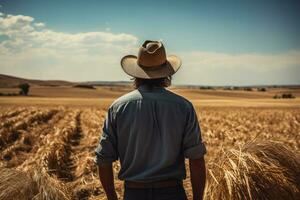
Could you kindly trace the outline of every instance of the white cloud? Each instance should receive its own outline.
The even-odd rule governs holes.
[[[1,11],[0,13],[0,17],[4,16],[4,15]]]
[[[98,32],[65,33],[48,29],[43,22],[35,23],[34,18],[29,16],[17,15],[7,15],[0,18],[0,35],[7,36],[8,39],[0,41],[0,73],[17,74],[30,77],[41,78],[42,74],[46,74],[44,78],[48,79],[57,78],[73,80],[113,80],[120,80],[126,77],[121,70],[119,62],[121,57],[125,54],[133,51],[137,46],[138,37],[124,33]]]
[[[106,47],[109,46],[112,48],[123,48],[123,47],[136,45],[137,39],[135,36],[123,33],[117,34],[110,33],[106,32],[92,32],[74,33],[74,34],[59,32],[51,30],[45,28],[37,30],[36,27],[40,28],[46,25],[43,23],[33,23],[34,18],[27,16],[19,15],[15,16],[11,15],[8,15],[0,20],[0,34],[8,36],[10,39],[10,41],[18,40],[22,40],[31,45],[42,47],[65,48],[72,47],[82,48],[100,46]]]
[[[6,36],[13,38],[18,37],[20,36],[21,38],[23,34],[27,34],[32,31],[34,31],[34,29],[31,24],[34,19],[32,17],[20,15],[15,15],[17,16],[11,15],[7,15],[3,18],[0,18],[0,34],[3,35],[8,35]]]
[[[34,26],[37,27],[45,27],[45,24],[40,22],[38,23],[34,23]]]

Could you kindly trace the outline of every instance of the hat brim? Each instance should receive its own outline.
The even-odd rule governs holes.
[[[137,63],[137,56],[131,55],[127,55],[121,59],[121,66],[125,73],[133,77],[147,79],[152,79],[161,78],[173,75],[177,72],[181,65],[181,59],[174,55],[167,56],[167,61],[164,65],[157,67],[151,67],[153,68],[139,66]]]

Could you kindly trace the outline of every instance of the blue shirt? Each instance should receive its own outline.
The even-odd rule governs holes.
[[[119,159],[121,166],[118,176],[120,180],[127,180],[145,182],[172,179],[183,180],[186,176],[184,158],[195,159],[203,157],[206,152],[206,148],[202,141],[200,129],[195,111],[192,104],[187,100],[161,87],[152,88],[142,85],[137,89],[119,98],[109,107],[107,117],[104,123],[102,135],[98,146],[94,153],[96,153],[95,162],[99,165],[103,165],[110,164]]]

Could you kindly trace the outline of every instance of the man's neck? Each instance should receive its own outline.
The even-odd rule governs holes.
[[[161,91],[165,90],[165,88],[161,86],[150,85],[144,84],[142,86],[141,84],[138,88],[138,90],[145,91]]]

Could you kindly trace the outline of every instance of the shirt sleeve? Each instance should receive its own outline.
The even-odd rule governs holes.
[[[186,158],[193,159],[197,159],[203,157],[206,153],[206,148],[202,140],[200,127],[198,121],[197,116],[194,109],[192,105],[191,106],[187,114],[187,118],[184,135],[183,140],[183,149],[184,157]]]
[[[98,165],[105,165],[110,164],[118,159],[117,146],[117,139],[115,130],[114,125],[114,117],[111,108],[108,111],[108,112],[107,116],[104,122],[102,134],[99,144],[96,149],[95,152],[96,156],[95,157],[95,163]]]

